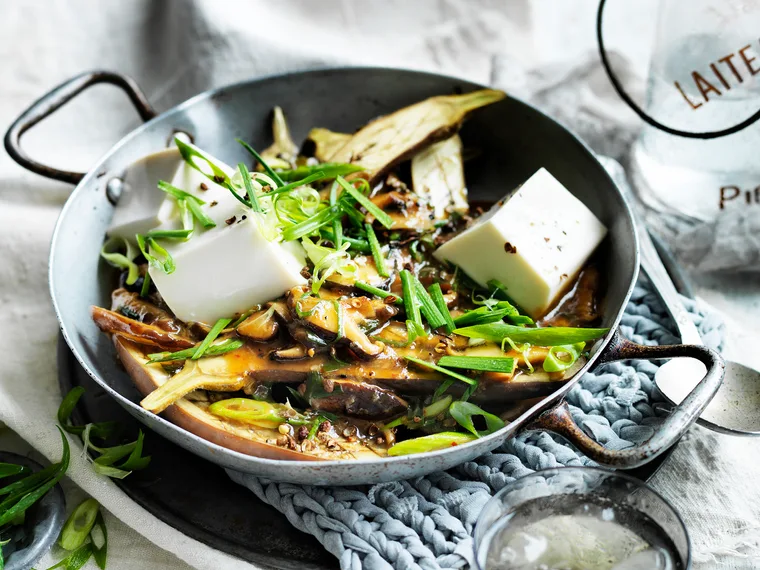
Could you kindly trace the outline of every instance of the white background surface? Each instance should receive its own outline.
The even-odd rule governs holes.
[[[58,83],[87,69],[108,68],[134,76],[160,111],[208,88],[258,75],[340,63],[388,65],[435,70],[486,83],[514,86],[514,92],[554,107],[565,121],[583,120],[580,132],[599,144],[611,136],[610,124],[630,129],[638,122],[616,101],[595,62],[594,17],[597,2],[589,0],[286,1],[273,2],[104,0],[5,0],[0,11],[0,128],[4,129],[30,102]],[[46,262],[52,226],[71,188],[23,171],[0,150],[0,340],[5,350],[0,372],[0,417],[50,458],[57,458],[59,445],[52,420],[59,401],[55,370],[56,323],[47,293]],[[653,484],[683,512],[695,544],[696,569],[760,568],[760,546],[758,470],[760,445],[756,440],[734,439],[696,429],[685,439]],[[72,478],[125,522],[107,517],[112,540],[109,568],[247,568],[183,537],[134,506],[108,482],[94,477],[80,457],[71,470]],[[138,122],[126,99],[112,88],[98,86],[24,139],[35,156],[58,167],[83,170]],[[754,276],[727,281],[705,280],[699,293],[730,316],[731,353],[760,367],[760,284]],[[611,48],[617,48],[631,58],[630,72],[644,76],[655,19],[654,0],[634,3],[610,3],[607,36]],[[558,84],[572,84],[561,96],[542,98],[540,90]],[[77,504],[81,492],[73,488],[70,503]],[[0,443],[3,448],[12,437],[5,432]],[[589,61],[582,76],[575,68]],[[150,540],[177,555],[164,552]]]

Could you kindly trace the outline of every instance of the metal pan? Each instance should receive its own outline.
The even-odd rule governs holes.
[[[483,88],[473,83],[434,74],[383,68],[343,68],[311,71],[256,79],[205,92],[157,116],[133,80],[111,72],[90,72],[74,78],[43,96],[17,119],[6,134],[5,145],[12,158],[27,169],[47,177],[77,185],[61,213],[52,240],[49,272],[51,296],[65,339],[85,370],[135,418],[175,443],[208,460],[230,468],[281,481],[311,484],[361,484],[414,477],[455,466],[493,449],[522,429],[549,429],[567,438],[580,450],[602,465],[629,469],[646,463],[669,448],[699,416],[721,384],[725,365],[719,355],[703,346],[639,346],[621,337],[617,328],[639,271],[637,237],[629,207],[609,176],[588,148],[564,127],[524,102],[511,97],[475,113],[461,131],[467,145],[483,151],[476,166],[466,172],[472,200],[496,200],[543,165],[590,208],[610,231],[599,253],[608,284],[602,323],[612,331],[594,344],[588,363],[577,375],[498,432],[465,445],[419,455],[356,461],[288,461],[267,459],[241,454],[208,442],[139,407],[140,395],[116,360],[112,345],[90,320],[90,305],[108,305],[113,271],[99,261],[99,250],[113,211],[109,181],[120,176],[128,165],[145,155],[164,149],[177,130],[189,134],[197,144],[233,164],[248,158],[234,140],[238,136],[260,147],[269,145],[269,115],[274,104],[285,108],[295,140],[303,139],[310,127],[321,126],[349,133],[370,119],[434,95]],[[609,450],[598,444],[573,423],[564,397],[585,372],[605,362],[633,359],[657,359],[688,356],[703,361],[709,372],[691,394],[670,414],[647,443],[624,450]],[[19,146],[23,133],[90,86],[100,83],[112,83],[125,91],[146,123],[123,138],[87,174],[54,169],[31,159]]]

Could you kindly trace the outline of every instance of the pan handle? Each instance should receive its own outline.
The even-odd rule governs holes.
[[[22,167],[48,178],[74,184],[78,184],[85,175],[84,173],[60,170],[40,163],[29,157],[21,146],[21,137],[26,131],[57,110],[83,91],[94,85],[104,83],[115,85],[125,91],[143,120],[148,121],[157,115],[138,86],[130,77],[117,73],[105,71],[90,71],[77,76],[56,87],[36,101],[15,120],[6,133],[4,143],[8,154]]]
[[[526,429],[541,429],[551,431],[564,437],[591,459],[603,466],[624,469],[639,467],[650,461],[671,447],[698,418],[720,386],[725,372],[725,364],[719,354],[704,346],[682,345],[643,346],[629,341],[616,332],[606,351],[601,355],[599,363],[633,359],[645,359],[650,360],[677,357],[690,357],[701,361],[707,367],[707,374],[692,391],[672,412],[657,429],[653,436],[644,444],[621,450],[613,450],[606,448],[591,438],[573,421],[567,402],[563,400],[553,408],[544,412],[528,425]]]

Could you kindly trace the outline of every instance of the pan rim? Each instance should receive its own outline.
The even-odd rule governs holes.
[[[507,93],[507,97],[529,108],[543,119],[557,125],[569,136],[570,140],[593,158],[608,183],[618,195],[623,206],[621,214],[626,217],[632,232],[633,241],[634,269],[627,289],[611,323],[609,332],[595,343],[587,363],[568,381],[495,433],[458,446],[413,455],[380,457],[376,459],[334,460],[293,460],[269,459],[242,453],[206,440],[143,408],[117,391],[99,377],[98,373],[90,367],[70,339],[70,332],[61,316],[57,290],[53,279],[58,237],[64,220],[76,194],[89,185],[91,180],[98,177],[103,165],[113,154],[149,129],[155,123],[184,112],[188,108],[240,88],[296,76],[322,75],[333,73],[387,73],[404,74],[449,80],[469,89],[480,89],[488,87],[456,76],[415,69],[378,66],[335,66],[273,74],[243,80],[201,92],[166,110],[129,132],[104,153],[76,186],[60,211],[52,234],[48,264],[48,278],[49,292],[61,333],[78,362],[91,378],[133,415],[150,417],[172,431],[205,447],[213,453],[225,455],[245,463],[265,465],[270,467],[311,468],[322,469],[357,466],[387,466],[421,460],[445,457],[458,450],[479,445],[485,452],[496,447],[521,428],[528,421],[563,398],[595,363],[617,332],[623,314],[639,275],[639,238],[628,201],[590,147],[563,123],[523,100]]]

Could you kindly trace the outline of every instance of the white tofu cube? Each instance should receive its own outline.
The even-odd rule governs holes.
[[[121,237],[134,242],[136,233],[144,233],[160,224],[167,222],[172,214],[172,204],[165,202],[166,194],[157,188],[158,180],[172,180],[180,167],[184,162],[177,149],[173,148],[149,155],[137,161],[128,167],[123,178],[123,187],[107,232],[109,236]]]
[[[160,269],[150,267],[150,276],[163,298],[177,317],[186,322],[194,321],[212,324],[220,318],[231,317],[256,305],[275,299],[291,288],[307,282],[300,274],[306,259],[297,255],[298,251],[293,245],[267,241],[261,233],[251,214],[240,208],[236,215],[236,221],[228,225],[224,222],[185,241],[160,240],[160,244],[173,256],[176,267],[174,272],[167,274]]]
[[[539,318],[547,312],[564,292],[605,236],[607,229],[582,202],[575,197],[545,169],[541,168],[532,176],[509,198],[498,203],[466,230],[438,248],[434,254],[438,258],[455,264],[483,287],[493,278],[504,284],[510,297],[533,318]]]

